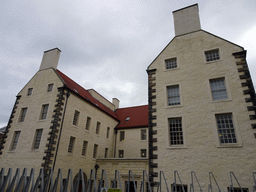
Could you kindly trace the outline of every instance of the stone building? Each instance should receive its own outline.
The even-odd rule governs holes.
[[[148,166],[147,151],[148,105],[128,108],[119,108],[119,100],[114,98],[112,103],[106,99],[96,91],[92,89],[86,90],[56,68],[61,51],[57,48],[47,51],[45,51],[39,71],[34,75],[18,94],[12,113],[2,140],[0,160],[1,167],[10,168],[35,168],[37,172],[43,167],[46,173],[52,168],[56,170],[61,168],[65,176],[69,168],[73,170],[74,174],[82,168],[86,177],[90,177],[90,170],[94,168],[96,164],[102,169],[107,169],[111,160],[115,159],[115,165],[120,166],[126,166],[129,159],[132,159],[133,164],[138,166],[138,170],[146,170]],[[125,145],[121,145],[122,141],[118,140],[119,134],[125,131],[125,137],[130,138],[136,145],[137,152],[131,147],[127,141]],[[141,172],[137,180],[139,181],[142,173]],[[124,184],[126,179],[122,178]],[[120,151],[124,151],[122,156]],[[139,150],[142,149],[143,153]]]
[[[175,36],[148,67],[149,95],[149,171],[152,177],[152,182],[157,182],[160,176],[159,171],[163,170],[167,179],[174,180],[173,172],[177,170],[186,189],[189,189],[191,182],[191,170],[195,172],[204,190],[208,190],[209,178],[209,172],[213,173],[221,189],[225,190],[231,185],[229,171],[234,172],[242,187],[251,191],[254,184],[252,172],[256,170],[256,137],[255,92],[246,61],[246,52],[244,48],[201,29],[197,4],[173,12],[175,29]],[[238,188],[238,184],[234,182],[234,186]]]

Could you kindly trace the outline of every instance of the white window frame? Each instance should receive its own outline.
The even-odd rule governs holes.
[[[22,107],[20,111],[20,113],[19,117],[18,122],[22,123],[26,121],[25,120],[28,110],[28,107]],[[26,109],[26,110],[25,114],[23,114],[25,109]],[[24,116],[24,117],[23,118],[23,116]]]
[[[220,49],[218,48],[214,48],[216,49],[212,49],[210,50],[204,51],[204,54],[205,62],[208,63],[216,62],[221,60]],[[217,60],[216,58],[215,60],[215,56],[213,60],[207,61],[207,54],[212,54],[214,52],[218,51],[216,52],[218,52],[218,56],[216,56]]]
[[[177,57],[172,57],[174,58],[169,58],[164,60],[165,68],[165,70],[170,71],[168,70],[173,70],[178,68],[178,64]],[[175,61],[174,67],[172,67],[173,65],[173,63],[172,63],[170,68],[168,68],[168,61],[172,61],[170,62]],[[176,63],[176,67],[175,65]]]
[[[216,101],[214,102],[218,101],[229,100],[229,96],[228,92],[227,81],[225,77],[219,77],[217,78],[209,79],[209,84],[210,88],[211,96],[212,101]],[[226,94],[226,98],[214,99],[214,94],[212,93],[217,92],[223,90],[225,90],[223,89],[217,89],[213,90],[212,83],[210,82],[216,81],[218,80],[223,80],[224,82],[225,89]]]
[[[50,107],[49,103],[45,103],[47,104],[43,104],[41,108],[40,117],[39,119],[42,120],[46,120],[49,112],[49,107]],[[44,110],[44,106],[47,106],[48,105],[46,113],[45,118],[43,118],[44,116],[43,115],[44,111],[42,110]]]
[[[175,83],[173,84],[166,84],[165,87],[164,91],[166,96],[166,103],[165,101],[166,105],[166,108],[172,108],[179,107],[183,107],[182,96],[182,87],[180,83]],[[173,86],[178,86],[179,88],[179,92],[180,104],[174,105],[169,105],[168,98],[168,87],[175,87]]]
[[[19,142],[21,131],[15,131],[14,130],[13,135],[12,141],[10,146],[9,151],[15,151],[17,148],[17,146]],[[18,133],[18,137],[17,135]]]
[[[186,132],[186,122],[184,117],[182,116],[170,116],[172,117],[167,117],[166,120],[166,128],[167,126],[166,133],[167,138],[166,140],[167,142],[166,143],[167,149],[185,148],[187,148],[187,141],[186,137],[187,139]],[[177,118],[181,118],[182,127],[183,137],[183,145],[171,145],[170,142],[170,134],[169,119],[175,119]]]

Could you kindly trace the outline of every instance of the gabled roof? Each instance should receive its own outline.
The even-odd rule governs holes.
[[[116,128],[133,128],[144,127],[148,127],[148,105],[144,105],[142,106],[131,107],[125,108],[121,108],[116,110],[116,114],[120,122],[117,126]]]
[[[85,89],[71,79],[67,76],[57,69],[56,71],[59,76],[60,76],[64,83],[72,92],[86,100],[86,101],[90,103],[101,110],[102,111],[106,113],[115,119],[118,120],[118,119],[114,111],[113,111],[109,108],[101,103],[101,102],[96,99]]]

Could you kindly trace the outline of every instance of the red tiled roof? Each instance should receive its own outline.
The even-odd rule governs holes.
[[[116,110],[116,114],[120,122],[117,126],[116,128],[127,128],[144,127],[148,127],[148,105],[144,105],[142,106],[131,107],[125,108],[121,108]]]
[[[84,99],[95,106],[96,107],[107,113],[109,115],[116,119],[118,119],[114,111],[113,111],[109,108],[101,103],[101,102],[96,99],[85,89],[71,79],[67,76],[57,69],[58,70],[56,70],[59,75],[62,79],[66,85],[70,90]]]

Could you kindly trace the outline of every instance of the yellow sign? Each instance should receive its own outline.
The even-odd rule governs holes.
[[[121,192],[121,189],[111,188],[107,188],[107,192]]]

